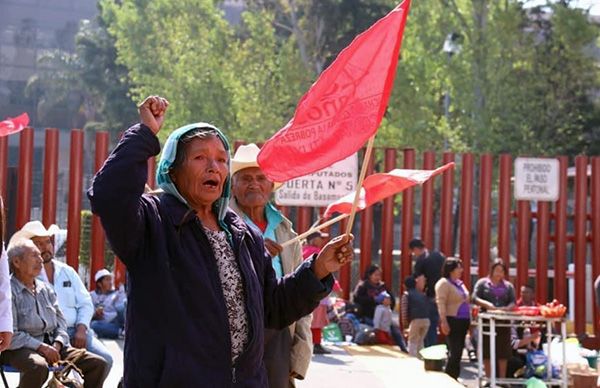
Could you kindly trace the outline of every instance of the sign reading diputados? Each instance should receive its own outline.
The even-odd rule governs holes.
[[[557,159],[543,158],[515,158],[515,165],[514,194],[516,200],[547,201],[557,201],[559,198],[559,162]]]
[[[311,174],[288,181],[278,190],[275,193],[275,201],[277,205],[286,206],[299,206],[324,207],[356,189],[356,185],[358,176],[358,158],[356,153],[349,157],[334,164],[326,168]]]

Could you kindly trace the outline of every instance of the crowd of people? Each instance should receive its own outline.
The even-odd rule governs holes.
[[[443,342],[447,345],[448,359],[445,368],[446,373],[455,379],[459,379],[461,357],[466,346],[471,362],[476,360],[472,338],[476,337],[471,314],[474,306],[480,311],[512,310],[516,306],[537,305],[532,287],[525,284],[520,291],[521,296],[517,301],[514,287],[507,278],[508,268],[502,259],[493,260],[489,275],[476,281],[472,291],[468,289],[463,281],[464,276],[462,260],[455,257],[444,257],[441,253],[428,250],[420,239],[413,239],[409,245],[414,261],[413,273],[404,280],[405,291],[401,298],[399,310],[399,321],[402,325],[402,329],[391,319],[395,301],[393,294],[383,282],[381,269],[375,264],[369,267],[351,295],[350,305],[356,308],[349,314],[357,317],[360,323],[371,327],[379,344],[394,344],[412,356],[419,357],[421,349]],[[498,377],[513,377],[514,371],[525,364],[521,349],[539,346],[541,334],[538,330],[528,331],[497,328],[495,363]],[[482,346],[485,371],[490,372],[490,355],[489,336],[485,336]],[[488,327],[490,323],[484,320],[483,327]],[[506,370],[510,360],[511,368]],[[382,330],[388,335],[380,335]]]
[[[239,147],[231,159],[229,142],[220,130],[206,123],[193,123],[171,132],[163,148],[157,170],[158,191],[146,193],[147,159],[162,151],[158,139],[169,103],[163,98],[151,95],[140,106],[140,123],[130,128],[95,177],[88,194],[92,209],[100,218],[112,248],[128,268],[127,295],[122,287],[115,289],[111,272],[104,268],[94,275],[94,290],[90,293],[75,270],[55,257],[53,238],[57,227],[45,228],[40,221],[30,221],[12,236],[5,251],[3,239],[0,272],[0,362],[14,366],[21,372],[20,388],[40,387],[48,377],[49,367],[70,358],[82,371],[85,387],[101,387],[113,364],[112,357],[99,338],[125,338],[123,386],[128,387],[187,387],[192,382],[210,381],[216,386],[232,386],[285,388],[306,377],[312,355],[330,352],[321,344],[322,330],[329,324],[330,292],[341,290],[331,274],[353,259],[352,235],[344,235],[331,239],[320,231],[309,235],[303,246],[290,222],[270,201],[279,184],[268,179],[257,164],[258,146],[251,144]],[[514,288],[507,278],[507,267],[501,259],[494,262],[489,276],[478,280],[472,292],[465,287],[462,260],[428,250],[422,240],[415,239],[408,245],[415,262],[413,273],[404,280],[406,292],[400,297],[400,323],[393,318],[397,300],[382,278],[382,270],[376,265],[369,266],[353,292],[342,321],[348,324],[353,339],[369,331],[376,343],[393,345],[417,358],[421,349],[437,344],[440,332],[448,345],[447,374],[457,379],[460,374],[460,361],[471,324],[471,302],[486,310],[510,309],[517,303]],[[515,348],[539,343],[539,334],[498,330],[496,349],[499,375],[504,375]],[[484,357],[489,372],[489,343],[483,342]],[[531,296],[524,289],[520,303],[531,303]]]

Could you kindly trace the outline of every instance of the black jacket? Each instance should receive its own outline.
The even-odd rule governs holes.
[[[224,222],[230,227],[233,250],[241,270],[249,325],[249,339],[244,351],[232,366],[228,318],[215,257],[199,220],[189,208],[171,194],[143,195],[147,176],[147,159],[160,151],[158,139],[146,126],[136,125],[128,130],[95,178],[88,193],[94,214],[99,215],[114,251],[127,266],[129,277],[129,293],[127,311],[127,331],[124,354],[125,363],[124,382],[127,388],[180,387],[267,387],[267,381],[263,361],[263,333],[265,327],[281,329],[311,312],[331,289],[333,278],[329,276],[321,283],[311,270],[312,260],[303,263],[293,275],[277,281],[261,236],[257,231],[247,226],[235,213],[228,211]]]
[[[424,274],[427,281],[426,293],[429,298],[435,298],[435,285],[441,277],[443,264],[444,264],[445,258],[442,254],[436,251],[425,251],[427,252],[417,258],[414,268],[414,274],[417,276]]]

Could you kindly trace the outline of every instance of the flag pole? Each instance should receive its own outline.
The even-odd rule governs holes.
[[[301,240],[305,238],[309,235],[324,228],[337,222],[350,216],[347,214],[342,214],[322,224],[318,225],[314,225],[305,232],[281,244],[282,247],[285,247],[297,241]]]
[[[367,168],[369,163],[372,150],[374,142],[375,134],[374,134],[369,138],[363,161],[355,195],[350,214],[349,213],[350,218],[347,226],[345,234],[349,235],[351,233],[354,221],[359,200],[363,182],[365,177]]]

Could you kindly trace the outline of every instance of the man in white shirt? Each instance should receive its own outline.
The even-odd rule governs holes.
[[[96,288],[90,294],[95,308],[95,312],[91,322],[91,326],[99,338],[104,338],[115,339],[121,337],[123,333],[125,321],[124,316],[126,305],[126,295],[124,290],[115,290],[113,282],[113,276],[111,272],[106,269],[102,269],[96,272],[95,277]]]
[[[40,221],[30,221],[23,226],[21,230],[15,233],[11,239],[11,243],[22,238],[31,239],[40,251],[43,261],[43,269],[40,275],[40,279],[51,285],[57,295],[58,303],[67,323],[67,330],[72,346],[79,348],[85,348],[89,351],[105,359],[108,365],[107,374],[112,366],[113,360],[109,352],[101,341],[97,339],[90,327],[90,323],[94,312],[94,308],[91,297],[81,279],[75,270],[66,264],[54,259],[54,248],[52,238],[59,228],[55,225],[51,225],[47,230]]]

